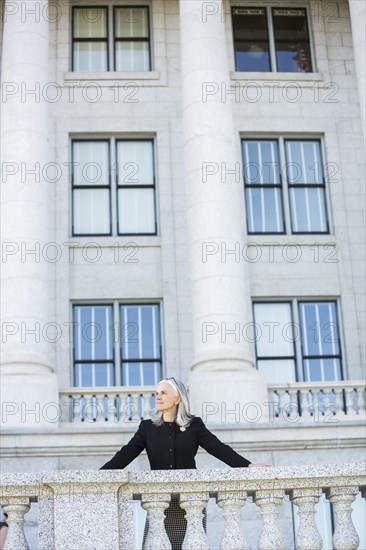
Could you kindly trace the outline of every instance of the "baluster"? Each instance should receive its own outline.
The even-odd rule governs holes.
[[[144,550],[171,550],[171,545],[165,529],[164,522],[165,517],[164,510],[169,507],[170,499],[170,495],[144,495],[142,498],[142,507],[147,511],[148,529],[148,533],[145,541]]]
[[[149,418],[150,416],[150,408],[151,410],[150,403],[150,395],[148,394],[144,394],[143,397],[143,415],[144,419]]]
[[[119,422],[121,417],[121,399],[119,395],[117,394],[114,399],[114,416],[115,422]]]
[[[277,415],[279,419],[282,415],[283,411],[282,412],[282,407],[284,399],[285,391],[282,394],[280,389],[276,392],[277,394],[278,399],[277,406]]]
[[[299,417],[299,412],[297,396],[297,390],[295,389],[290,389],[288,390],[289,398],[289,417],[291,418],[295,418]]]
[[[335,399],[335,403],[336,407],[335,408],[335,412],[337,417],[344,416],[345,414],[344,403],[343,394],[343,390],[344,389],[336,387],[338,388],[334,388]]]
[[[345,391],[345,398],[346,402],[347,416],[351,416],[352,415],[357,414],[358,404],[358,393],[354,392],[354,388],[346,388]]]
[[[343,487],[341,488],[331,488],[327,490],[327,495],[330,502],[334,505],[335,519],[335,529],[333,535],[333,544],[334,550],[357,550],[359,543],[359,538],[353,524],[351,516],[352,510],[351,504],[354,500],[359,491],[357,487]]]
[[[225,521],[225,526],[220,545],[220,550],[248,550],[248,544],[240,529],[241,509],[246,504],[247,494],[245,493],[240,493],[240,497],[237,493],[218,493],[216,500],[218,505],[222,508]]]
[[[8,522],[9,528],[4,547],[4,550],[30,550],[24,534],[24,515],[30,509],[29,498],[23,498],[15,497],[13,498],[7,498],[2,501],[3,512],[8,513]]]
[[[310,416],[309,411],[308,394],[308,390],[306,389],[300,389],[299,394],[300,410],[300,414],[302,418]]]
[[[203,520],[203,510],[206,506],[208,501],[208,497],[202,497],[202,495],[197,495],[193,494],[187,495],[181,495],[180,502],[181,507],[186,511],[187,527],[186,533],[181,550],[209,550],[208,539],[203,527],[202,518]]]
[[[322,539],[317,527],[315,519],[315,506],[317,503],[321,494],[321,490],[315,489],[294,489],[290,494],[292,501],[298,508],[298,513],[300,522],[296,540],[296,550],[321,550],[323,543]]]
[[[262,523],[263,523],[258,545],[259,550],[285,550],[285,546],[283,538],[278,526],[278,521],[277,517],[278,513],[278,508],[283,500],[283,491],[277,490],[263,490],[255,492],[254,502],[261,508]]]

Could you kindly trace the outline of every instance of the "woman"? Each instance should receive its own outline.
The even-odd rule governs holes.
[[[223,443],[206,428],[201,418],[197,417],[190,413],[188,395],[184,384],[172,377],[161,380],[158,385],[156,395],[156,413],[151,420],[143,420],[133,438],[110,460],[100,469],[123,469],[145,449],[150,463],[151,470],[180,469],[196,469],[195,456],[199,446],[203,447],[206,451],[232,467],[242,467],[267,466],[260,464],[254,464],[238,454],[229,446]],[[179,550],[183,542],[186,529],[185,511],[179,506],[178,500],[173,499],[166,512],[165,527],[173,550]],[[145,525],[144,541],[147,533],[147,525]],[[204,528],[206,518],[204,514]]]

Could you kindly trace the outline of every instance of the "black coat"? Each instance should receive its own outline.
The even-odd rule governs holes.
[[[151,470],[182,469],[196,469],[195,456],[199,446],[203,447],[206,451],[232,467],[248,467],[250,462],[238,454],[229,446],[220,441],[216,436],[207,429],[201,418],[195,417],[185,431],[181,431],[180,427],[174,422],[165,422],[160,426],[155,426],[150,419],[141,421],[138,429],[130,441],[117,452],[113,458],[100,469],[123,469],[139,455],[146,448]]]

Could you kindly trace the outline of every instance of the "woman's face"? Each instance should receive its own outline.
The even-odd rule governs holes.
[[[180,400],[180,397],[174,391],[173,387],[169,383],[163,382],[157,386],[156,395],[156,409],[159,411],[166,412],[170,411],[174,413]]]

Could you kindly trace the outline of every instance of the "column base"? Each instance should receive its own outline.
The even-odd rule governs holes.
[[[188,384],[189,388],[190,401],[192,413],[201,417],[205,423],[224,424],[267,422],[269,418],[268,398],[267,385],[263,374],[259,372],[253,367],[249,367],[238,361],[221,362],[220,368],[217,362],[196,367],[191,371]]]
[[[1,376],[1,421],[3,430],[35,427],[52,430],[57,428],[61,415],[61,409],[59,405],[58,386],[57,376],[46,366],[37,365],[37,373],[30,372],[29,364],[23,367],[23,373],[20,365],[13,364],[14,373],[9,372],[10,369],[5,368]]]

